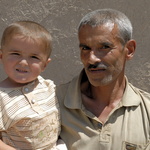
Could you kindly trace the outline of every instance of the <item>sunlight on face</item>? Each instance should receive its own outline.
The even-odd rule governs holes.
[[[117,37],[118,37],[118,31],[117,27],[113,24],[112,23],[108,23],[101,26],[92,27],[88,25],[85,25],[79,29],[79,39],[81,54],[81,59],[83,63],[87,76],[92,85],[96,86],[100,86],[107,85],[117,79],[118,76],[124,73],[124,67],[126,59],[125,60],[126,55],[124,54],[126,54],[123,48],[124,48],[120,41]],[[101,63],[106,66],[108,66],[104,68],[102,67],[94,67],[89,69],[90,64],[91,65],[95,65],[99,66],[100,62]]]
[[[6,43],[2,50],[2,61],[4,68],[5,71],[8,76],[12,81],[23,84],[30,82],[36,79],[39,74],[44,70],[49,60],[47,57],[47,55],[44,49],[44,46],[40,40],[36,41],[31,39],[25,38],[23,38],[19,36],[14,36],[10,41]]]

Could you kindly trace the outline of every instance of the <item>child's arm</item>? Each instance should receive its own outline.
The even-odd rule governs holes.
[[[5,144],[5,143],[0,140],[0,150],[16,150],[16,149],[10,146]]]

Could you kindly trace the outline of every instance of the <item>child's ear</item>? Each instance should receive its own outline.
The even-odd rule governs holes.
[[[46,64],[45,68],[47,65],[51,60],[51,58],[48,58]]]
[[[49,57],[45,63],[44,68],[43,66],[43,70],[42,73],[44,71],[48,64],[51,60]]]
[[[128,60],[132,59],[132,58],[134,55],[136,47],[136,43],[135,40],[129,40],[126,44],[127,52],[126,59]]]

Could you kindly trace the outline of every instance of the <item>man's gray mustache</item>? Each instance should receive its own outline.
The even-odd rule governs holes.
[[[99,69],[97,68],[103,69],[107,69],[108,66],[102,63],[99,63],[95,64],[90,64],[88,67],[88,69]]]

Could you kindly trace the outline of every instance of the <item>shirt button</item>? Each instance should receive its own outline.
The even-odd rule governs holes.
[[[136,150],[136,145],[131,145],[127,144],[126,146],[126,150]]]
[[[25,91],[28,92],[30,90],[27,88],[25,88]]]
[[[36,101],[34,100],[36,99],[33,99],[31,101],[33,105]]]
[[[98,123],[98,128],[101,129],[102,128],[102,124],[100,123]]]

